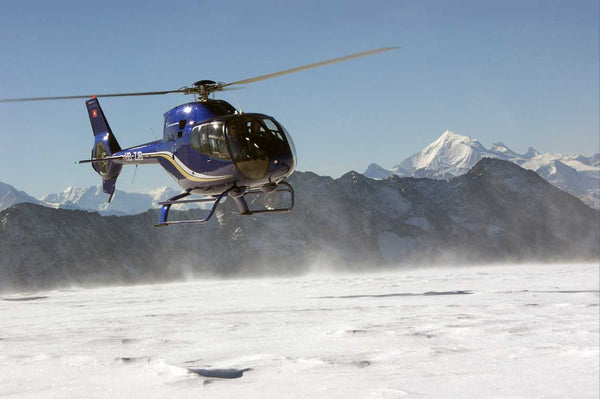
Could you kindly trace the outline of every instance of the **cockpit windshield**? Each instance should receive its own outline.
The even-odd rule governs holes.
[[[263,115],[255,114],[242,114],[230,120],[226,123],[227,137],[230,145],[231,153],[238,168],[247,178],[256,179],[262,178],[267,174],[269,167],[270,157],[277,157],[291,153],[287,143],[286,136],[281,127],[273,120]]]

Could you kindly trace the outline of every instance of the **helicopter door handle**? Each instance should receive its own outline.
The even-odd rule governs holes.
[[[211,157],[210,159],[209,157],[207,160],[207,163],[211,163],[212,161]]]

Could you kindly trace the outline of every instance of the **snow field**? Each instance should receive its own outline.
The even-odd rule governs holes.
[[[509,398],[597,398],[599,394],[599,281],[598,264],[581,265],[530,265],[465,268],[406,269],[384,274],[318,275],[282,279],[201,281],[174,284],[65,290],[6,296],[0,300],[0,396],[17,398],[192,397],[230,398],[234,397],[421,398],[426,397]]]

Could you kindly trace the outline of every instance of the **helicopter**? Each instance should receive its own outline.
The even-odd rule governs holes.
[[[208,222],[223,199],[229,197],[234,200],[240,215],[291,211],[294,206],[294,189],[286,180],[294,171],[297,164],[297,155],[291,135],[274,117],[260,113],[245,113],[223,100],[209,98],[212,93],[231,90],[233,86],[247,84],[326,65],[397,49],[399,47],[384,47],[228,83],[202,80],[175,90],[66,96],[1,99],[0,102],[14,102],[75,99],[87,98],[86,105],[94,137],[90,159],[80,160],[76,164],[89,163],[102,179],[103,192],[109,195],[108,202],[113,198],[117,179],[124,165],[159,164],[176,180],[183,192],[159,203],[161,207],[157,227],[178,224],[202,224]],[[99,102],[99,97],[113,97],[163,95],[177,93],[194,96],[194,101],[179,105],[164,113],[163,139],[122,149],[111,129]],[[211,202],[207,215],[200,219],[169,220],[169,211],[172,205]],[[246,198],[250,196],[267,196],[275,193],[289,193],[289,203],[282,207],[265,207],[261,209],[250,209]],[[190,195],[198,198],[187,199]]]

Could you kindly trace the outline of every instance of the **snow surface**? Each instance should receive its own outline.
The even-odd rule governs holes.
[[[598,264],[582,265],[532,265],[402,270],[385,274],[343,275],[316,274],[296,278],[256,280],[196,281],[187,283],[89,289],[73,289],[7,296],[0,299],[0,396],[15,398],[120,398],[212,397],[221,398],[310,398],[484,398],[599,398],[599,323]]]

